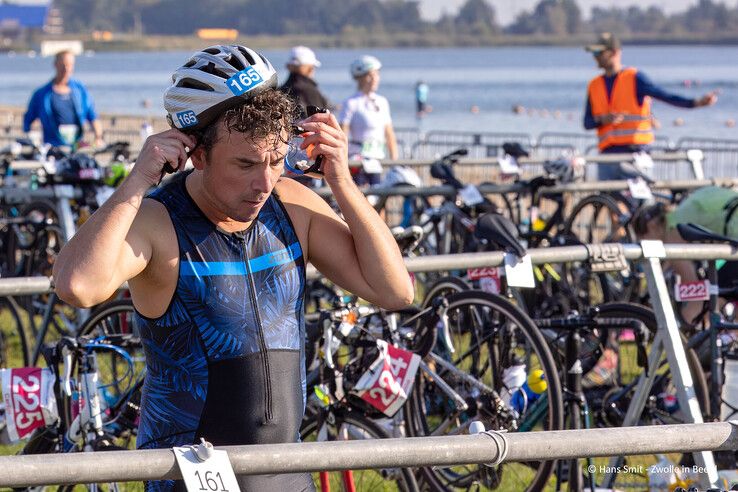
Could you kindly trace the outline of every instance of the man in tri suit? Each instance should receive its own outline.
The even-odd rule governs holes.
[[[339,286],[379,306],[396,310],[412,302],[414,290],[397,245],[390,231],[354,183],[348,168],[348,140],[332,113],[318,113],[300,122],[305,147],[313,146],[313,159],[322,154],[324,178],[344,216],[342,220],[320,196],[293,180],[282,177],[297,108],[291,97],[277,90],[277,72],[262,54],[241,45],[220,45],[193,54],[176,72],[163,98],[171,129],[148,137],[129,176],[64,247],[54,267],[55,290],[63,300],[87,308],[108,299],[124,281],[128,280],[148,369],[142,393],[137,448],[157,449],[194,444],[203,436],[215,446],[291,442],[297,441],[305,406],[304,314],[305,272],[308,261]],[[309,474],[285,474],[238,477],[241,491],[314,491]],[[184,491],[183,483],[167,480],[147,482],[147,491]],[[170,181],[148,194],[166,172],[178,172]],[[190,155],[195,170],[182,172]]]

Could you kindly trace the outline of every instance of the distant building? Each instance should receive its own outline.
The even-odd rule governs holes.
[[[13,2],[0,0],[0,36],[5,46],[20,39],[28,39],[35,34],[45,34],[54,35],[63,33],[63,24],[59,10],[54,8],[52,0],[20,1]]]

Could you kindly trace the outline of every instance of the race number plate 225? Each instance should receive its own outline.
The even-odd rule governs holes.
[[[17,441],[29,437],[34,430],[45,425],[53,424],[57,420],[56,409],[56,403],[53,391],[53,376],[50,370],[33,367],[0,370],[2,381],[2,394],[5,405],[7,430],[10,441]]]

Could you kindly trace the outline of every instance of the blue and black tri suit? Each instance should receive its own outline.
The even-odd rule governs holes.
[[[136,313],[146,354],[147,372],[142,396],[138,443],[140,449],[167,448],[196,443],[203,437],[216,446],[246,444],[297,442],[304,409],[305,395],[303,294],[305,286],[305,262],[295,230],[279,198],[272,193],[248,229],[238,233],[227,233],[217,228],[197,206],[188,193],[183,175],[149,195],[168,209],[177,236],[179,253],[179,275],[175,292],[165,313],[155,320]],[[239,477],[241,490],[314,490],[309,474]],[[147,482],[147,491],[184,490],[183,482],[170,481]]]

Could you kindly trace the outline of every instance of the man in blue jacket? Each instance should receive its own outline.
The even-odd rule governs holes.
[[[40,119],[43,129],[43,141],[53,146],[75,145],[81,140],[85,121],[89,121],[94,133],[96,146],[104,146],[101,124],[97,119],[92,99],[84,86],[80,81],[70,78],[73,72],[75,60],[74,54],[68,51],[62,51],[56,55],[54,64],[56,72],[55,76],[50,82],[36,90],[32,96],[26,113],[24,117],[24,131],[28,132],[35,120]]]

